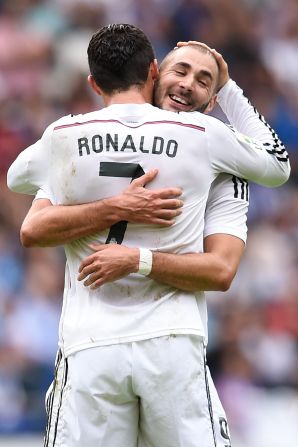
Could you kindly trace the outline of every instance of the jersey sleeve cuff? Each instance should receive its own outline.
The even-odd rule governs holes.
[[[226,234],[237,237],[240,239],[246,244],[247,238],[247,232],[246,232],[239,230],[239,231],[234,228],[232,229],[228,227],[221,227],[220,229],[217,227],[212,228],[212,227],[207,228],[209,229],[205,229],[204,234],[204,238],[206,238],[208,236],[215,234]]]

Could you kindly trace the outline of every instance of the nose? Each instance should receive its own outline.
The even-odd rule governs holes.
[[[194,80],[191,76],[186,76],[181,79],[179,83],[179,84],[181,88],[187,91],[191,91],[193,90]]]

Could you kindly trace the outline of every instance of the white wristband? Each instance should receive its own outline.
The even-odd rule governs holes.
[[[141,248],[139,250],[140,254],[139,263],[139,268],[138,273],[142,275],[147,276],[151,273],[152,268],[153,256],[151,251],[147,249]]]

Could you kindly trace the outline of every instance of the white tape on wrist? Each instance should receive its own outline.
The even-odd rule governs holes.
[[[138,273],[142,275],[147,276],[151,273],[152,268],[153,256],[152,252],[148,249],[140,248],[139,250],[140,254],[139,263],[139,268]]]

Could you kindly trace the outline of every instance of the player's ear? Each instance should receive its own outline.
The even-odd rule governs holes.
[[[212,111],[216,103],[217,99],[217,95],[213,95],[215,96],[212,96],[209,102],[207,107],[204,111],[204,113],[208,113]]]
[[[159,69],[157,59],[154,59],[150,65],[150,70],[151,76],[154,81],[158,78],[159,74]]]
[[[91,75],[89,75],[88,78],[88,82],[89,84],[96,94],[102,96],[102,91],[98,85],[97,85],[93,76]]]

